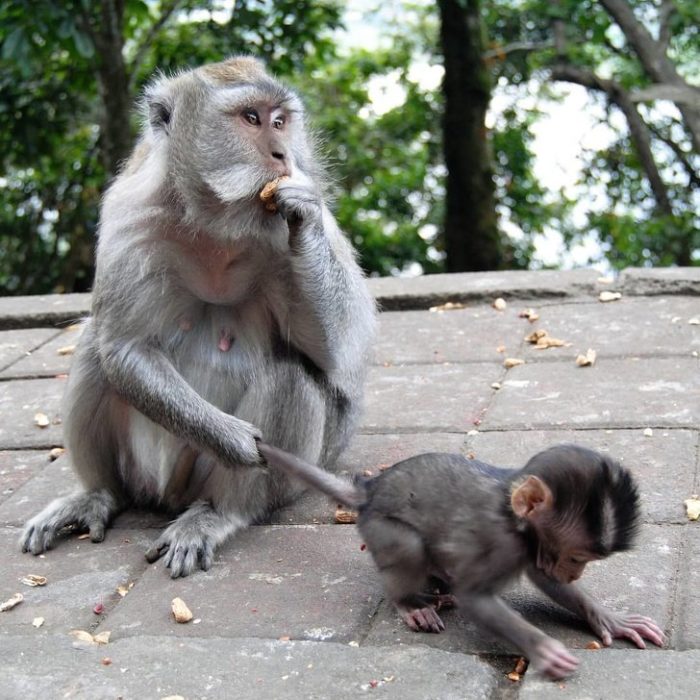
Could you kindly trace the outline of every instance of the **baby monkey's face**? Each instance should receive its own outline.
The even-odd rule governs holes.
[[[580,550],[572,550],[561,553],[555,562],[550,576],[561,583],[571,583],[581,578],[585,569],[587,563],[599,558],[599,557],[589,552]]]
[[[551,533],[539,533],[539,538],[536,566],[550,578],[565,584],[571,583],[581,578],[588,563],[601,558],[599,554],[593,553],[588,545],[588,538],[583,535],[569,531],[564,538],[555,536]]]

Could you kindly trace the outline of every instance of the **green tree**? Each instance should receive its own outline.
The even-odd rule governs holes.
[[[444,103],[443,126],[444,159],[448,171],[444,231],[447,271],[487,270],[500,268],[504,265],[503,243],[496,216],[494,173],[485,120],[491,94],[491,75],[484,59],[483,27],[479,0],[438,0],[441,19],[440,35],[445,75],[443,83]]]
[[[144,81],[157,66],[166,69],[217,60],[231,53],[255,52],[282,75],[301,68],[309,54],[321,59],[333,49],[330,32],[339,26],[340,4],[331,1],[239,0],[224,21],[214,14],[225,12],[216,1],[164,0],[155,3],[144,0],[66,0],[62,2],[19,0],[8,0],[0,6],[0,145],[2,149],[2,177],[0,181],[0,292],[9,293],[85,290],[91,285],[92,254],[100,193],[132,147],[135,130],[132,107]]]
[[[561,220],[558,226],[570,244],[593,233],[613,266],[641,265],[700,264],[700,90],[689,81],[700,65],[697,22],[697,4],[691,0],[599,0],[525,0],[516,7],[510,2],[491,1],[488,22],[496,44],[491,51],[497,73],[509,82],[523,85],[533,77],[545,92],[555,83],[567,82],[583,86],[606,110],[606,122],[617,134],[608,148],[584,154],[585,163],[582,184],[590,188],[604,186],[609,206],[603,211],[591,208],[582,227]],[[608,118],[614,111],[625,117],[622,129]]]

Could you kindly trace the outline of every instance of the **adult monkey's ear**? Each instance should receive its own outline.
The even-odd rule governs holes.
[[[532,520],[538,518],[545,512],[551,509],[553,502],[553,496],[551,490],[543,480],[538,477],[530,474],[526,479],[515,487],[511,494],[511,505],[514,512],[518,517]]]
[[[159,130],[167,132],[172,120],[174,105],[168,89],[168,78],[161,76],[147,86],[145,93],[145,101],[148,120],[154,130]]]
[[[166,131],[171,119],[172,109],[170,105],[163,102],[154,101],[154,102],[149,103],[149,121],[154,128],[161,128]]]

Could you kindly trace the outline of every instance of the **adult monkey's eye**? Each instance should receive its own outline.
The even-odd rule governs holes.
[[[286,122],[286,118],[282,115],[276,116],[272,123],[273,128],[277,129],[281,129],[285,124]]]
[[[256,110],[252,109],[248,109],[243,112],[243,116],[246,121],[252,125],[258,126],[261,122],[258,114]]]

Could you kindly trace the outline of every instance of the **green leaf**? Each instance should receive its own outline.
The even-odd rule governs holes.
[[[23,27],[18,27],[9,34],[2,45],[2,58],[6,60],[17,60],[26,53],[28,43]]]
[[[76,26],[72,24],[71,31],[71,35],[73,39],[74,45],[79,55],[85,58],[92,58],[95,52],[93,43],[90,37],[84,33],[78,30]]]

